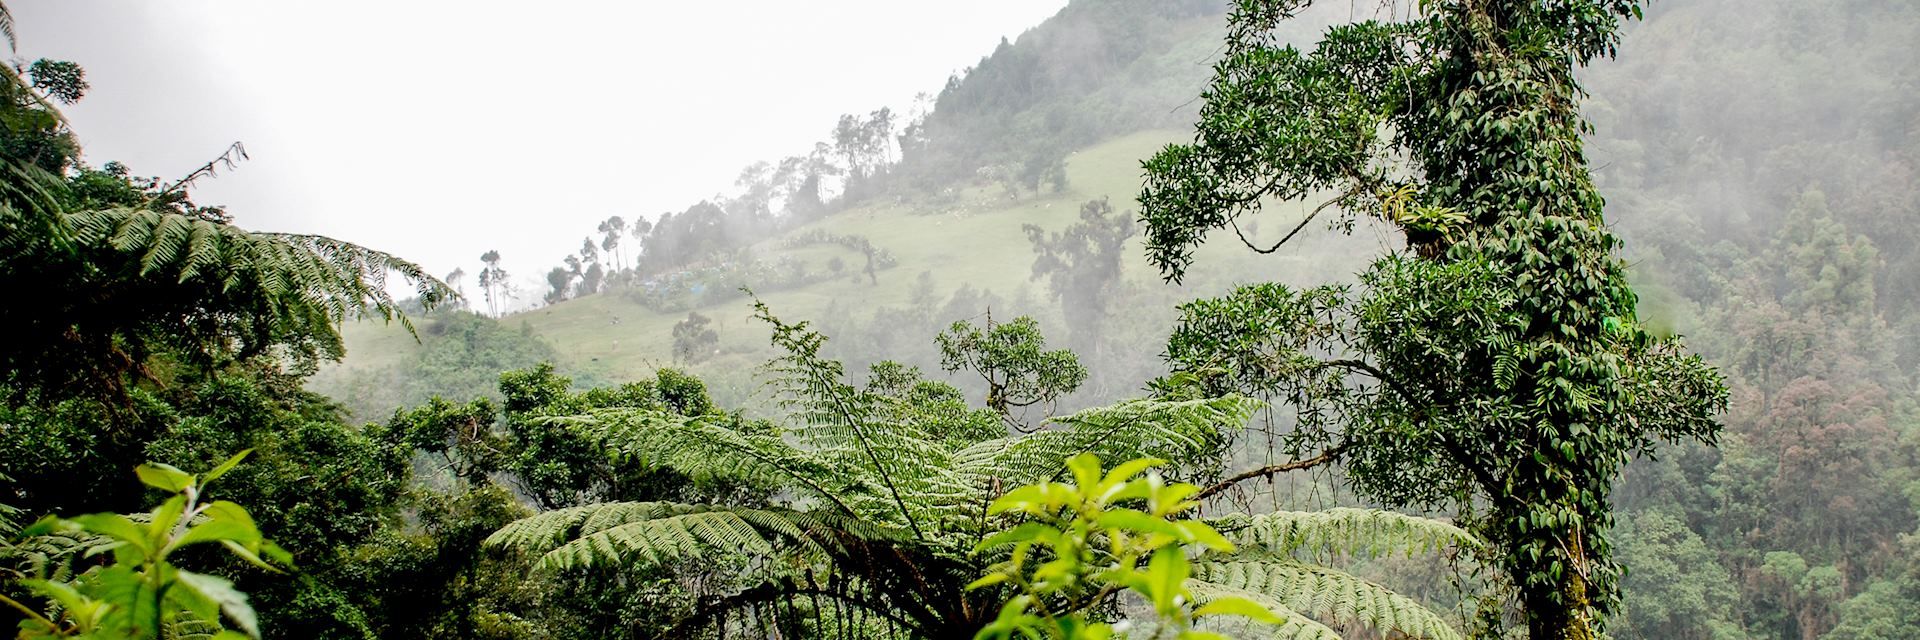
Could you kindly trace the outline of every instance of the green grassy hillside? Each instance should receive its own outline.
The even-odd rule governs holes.
[[[931,200],[868,203],[751,247],[753,257],[770,260],[788,256],[807,262],[809,271],[823,272],[836,255],[846,264],[843,277],[792,289],[763,292],[762,297],[783,319],[821,319],[833,309],[869,309],[908,302],[923,272],[929,273],[941,297],[964,285],[1009,297],[1046,300],[1045,282],[1030,280],[1033,252],[1021,226],[1032,223],[1052,231],[1074,223],[1082,202],[1108,196],[1117,211],[1131,212],[1141,179],[1139,161],[1183,134],[1158,131],[1125,136],[1073,154],[1067,159],[1068,185],[1062,192],[1009,198],[998,185],[964,185]],[[656,313],[615,290],[509,315],[500,320],[508,328],[526,327],[555,347],[561,370],[602,383],[638,379],[671,362],[671,329],[686,313]],[[1207,245],[1187,284],[1177,287],[1163,284],[1145,261],[1136,236],[1124,273],[1131,286],[1165,288],[1169,302],[1220,291],[1237,282],[1274,279],[1302,282],[1339,278],[1360,263],[1335,256],[1369,253],[1385,240],[1361,232],[1352,238],[1327,237],[1284,255],[1256,256],[1231,240]],[[349,399],[378,389],[378,381],[417,356],[422,346],[398,327],[362,321],[345,328],[349,352],[344,362],[326,367],[309,382],[314,390]],[[767,359],[766,328],[752,319],[749,301],[736,298],[696,309],[713,320],[720,337],[720,355],[688,369],[710,380],[722,396],[743,398],[754,395],[752,370]],[[785,248],[787,237],[817,229],[864,236],[898,257],[898,266],[880,272],[877,286],[860,273],[861,255],[830,244]],[[1305,208],[1281,206],[1259,236],[1277,236]],[[1014,314],[1048,315],[1049,308],[1008,310]],[[1170,319],[1171,302],[1153,314]],[[423,330],[422,341],[439,339]]]

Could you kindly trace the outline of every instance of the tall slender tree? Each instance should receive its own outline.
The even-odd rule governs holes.
[[[609,254],[616,264],[625,265],[624,255],[619,248],[626,233],[627,223],[621,216],[616,215],[610,217],[598,225],[597,230],[604,235],[601,248]]]
[[[1239,0],[1191,144],[1172,145],[1146,162],[1147,182],[1140,197],[1150,259],[1169,280],[1180,280],[1207,232],[1236,226],[1265,200],[1338,193],[1305,218],[1287,239],[1325,210],[1374,214],[1403,233],[1409,249],[1381,259],[1361,277],[1361,288],[1326,287],[1300,292],[1273,285],[1246,288],[1224,299],[1193,304],[1167,351],[1178,367],[1218,376],[1219,384],[1283,396],[1301,408],[1295,453],[1323,447],[1319,460],[1345,461],[1352,485],[1364,495],[1394,505],[1452,504],[1490,544],[1492,558],[1514,582],[1530,638],[1597,638],[1618,597],[1618,568],[1611,555],[1609,491],[1622,463],[1660,440],[1715,439],[1726,394],[1719,375],[1675,342],[1644,331],[1583,153],[1576,67],[1615,53],[1620,23],[1642,12],[1636,0],[1428,0],[1401,19],[1334,26],[1309,53],[1277,43],[1276,30],[1305,0]]]
[[[509,274],[500,266],[501,256],[497,250],[489,250],[480,257],[485,266],[478,277],[486,299],[490,316],[497,317],[506,303],[506,299],[511,296]]]

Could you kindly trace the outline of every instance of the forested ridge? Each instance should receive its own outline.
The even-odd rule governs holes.
[[[336,238],[251,230],[247,213],[194,202],[193,186],[251,162],[240,144],[185,177],[144,177],[119,163],[88,164],[62,108],[89,97],[84,68],[52,59],[6,65],[0,275],[17,295],[0,314],[0,596],[21,637],[928,638],[1920,638],[1920,152],[1920,7],[1894,0],[1367,2],[1077,0],[900,112],[882,108],[843,115],[811,150],[745,167],[731,189],[675,212],[625,211],[598,222],[556,265],[477,247],[473,268],[435,277],[405,258]],[[34,37],[0,8],[7,39]]]

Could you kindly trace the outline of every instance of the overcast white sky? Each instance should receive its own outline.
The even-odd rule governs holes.
[[[335,0],[327,2],[216,0],[7,0],[18,26],[20,59],[65,58],[85,66],[92,90],[84,101],[67,109],[92,164],[121,160],[136,174],[178,178],[237,141],[243,141],[253,160],[195,189],[196,202],[228,205],[238,224],[251,229],[319,233],[393,252],[443,274],[458,266],[472,272],[482,251],[499,248],[505,266],[530,284],[611,214],[653,216],[729,189],[740,167],[805,151],[827,134],[839,114],[908,105],[917,92],[935,92],[954,73],[1059,10],[1066,0],[741,0],[709,2]]]

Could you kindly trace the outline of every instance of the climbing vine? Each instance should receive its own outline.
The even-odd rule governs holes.
[[[1518,608],[1533,638],[1596,638],[1618,599],[1619,570],[1611,556],[1609,490],[1622,464],[1660,441],[1715,440],[1726,393],[1719,374],[1672,339],[1657,339],[1644,330],[1582,149],[1583,120],[1574,68],[1615,53],[1621,21],[1641,15],[1635,0],[1434,0],[1400,17],[1332,27],[1310,53],[1276,42],[1275,29],[1306,1],[1241,0],[1230,18],[1225,51],[1206,92],[1194,143],[1170,146],[1144,163],[1148,180],[1140,197],[1150,259],[1168,280],[1179,281],[1206,236],[1260,210],[1261,202],[1336,193],[1300,222],[1294,233],[1328,210],[1347,228],[1361,215],[1375,215],[1404,234],[1407,251],[1383,258],[1363,275],[1358,290],[1257,288],[1189,306],[1168,352],[1175,368],[1210,375],[1224,388],[1288,399],[1304,418],[1293,452],[1334,451],[1357,491],[1392,505],[1447,505],[1463,513],[1517,589]]]

